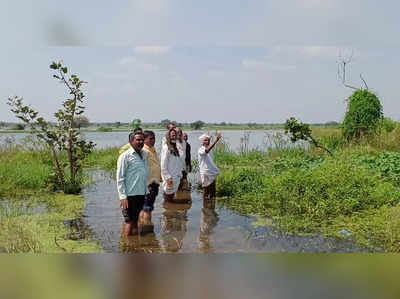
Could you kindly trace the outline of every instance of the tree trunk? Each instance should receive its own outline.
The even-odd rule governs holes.
[[[65,180],[63,170],[62,170],[58,160],[57,155],[55,150],[54,145],[50,145],[53,157],[53,161],[55,165],[56,170],[57,170],[59,182],[63,191],[65,191]]]

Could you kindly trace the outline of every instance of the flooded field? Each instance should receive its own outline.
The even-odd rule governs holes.
[[[223,141],[227,144],[232,151],[256,149],[264,149],[276,146],[271,138],[275,134],[280,131],[272,130],[254,130],[250,131],[236,130],[227,130],[222,132]],[[87,132],[83,134],[86,139],[95,143],[98,149],[113,147],[119,147],[127,143],[129,132]],[[0,133],[0,144],[6,142],[6,140],[14,141],[14,142],[19,143],[23,142],[26,137],[31,138],[32,135],[27,133]],[[197,155],[197,151],[200,146],[200,142],[197,138],[202,135],[204,131],[201,130],[197,131],[187,131],[189,140],[192,147],[192,155]],[[159,151],[161,147],[161,141],[167,130],[155,130],[156,138],[156,143],[155,147]],[[250,148],[240,148],[250,145]],[[216,132],[209,132],[210,134],[214,134]]]
[[[87,205],[84,212],[84,221],[106,252],[118,252],[173,253],[222,253],[255,252],[273,253],[280,252],[306,252],[310,253],[321,252],[366,252],[350,241],[330,239],[318,235],[313,237],[293,236],[277,231],[271,227],[263,227],[255,226],[256,218],[243,216],[216,204],[214,209],[211,205],[204,207],[201,194],[193,189],[191,193],[192,202],[188,204],[163,203],[162,194],[157,197],[153,214],[154,232],[143,236],[133,236],[126,240],[121,235],[123,220],[120,209],[115,180],[109,174],[99,171],[91,172],[94,183],[83,191]]]

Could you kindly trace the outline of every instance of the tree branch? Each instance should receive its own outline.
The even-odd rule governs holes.
[[[360,77],[366,88],[367,91],[369,89],[367,84],[363,77],[362,78],[362,74],[360,72]]]

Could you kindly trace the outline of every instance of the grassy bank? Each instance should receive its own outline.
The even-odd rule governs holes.
[[[12,145],[0,147],[0,200],[0,251],[13,253],[24,252],[44,253],[63,252],[102,252],[95,242],[91,241],[91,237],[76,231],[67,224],[81,218],[84,205],[84,200],[82,196],[67,195],[53,192],[52,187],[52,170],[50,156],[44,149]]]
[[[250,152],[239,154],[220,151],[215,154],[216,161],[221,170],[217,185],[217,194],[228,207],[245,214],[254,214],[269,217],[276,226],[290,233],[301,234],[312,234],[320,232],[327,236],[355,239],[360,245],[373,249],[381,248],[389,252],[400,252],[400,152],[400,141],[397,137],[400,133],[398,129],[390,133],[385,133],[373,139],[365,140],[358,144],[346,144],[337,129],[319,129],[314,129],[314,135],[319,137],[324,145],[334,151],[334,158],[312,147],[308,150],[301,148],[279,149],[266,152]]]

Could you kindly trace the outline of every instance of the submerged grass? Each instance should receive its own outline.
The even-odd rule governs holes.
[[[80,240],[72,240],[69,236],[71,233],[70,229],[64,223],[69,220],[80,218],[82,210],[84,206],[84,201],[82,196],[58,194],[47,194],[28,201],[24,200],[15,200],[7,202],[0,207],[0,249],[9,253],[61,253],[66,252],[70,253],[101,252],[99,245],[88,238],[84,238]],[[35,206],[42,207],[42,212],[35,211]],[[27,203],[31,205],[30,208],[25,208]]]
[[[0,251],[12,253],[28,252],[32,253],[75,252],[101,252],[100,246],[86,237],[76,241],[69,238],[71,231],[65,224],[66,221],[82,217],[82,213],[84,206],[84,200],[82,196],[64,194],[52,192],[51,182],[52,178],[52,164],[49,153],[42,148],[33,149],[11,144],[7,144],[0,147]]]
[[[312,234],[321,232],[328,236],[343,238],[350,236],[361,245],[371,249],[381,248],[388,252],[400,252],[400,165],[399,140],[391,136],[399,133],[395,131],[390,134],[379,136],[372,140],[364,140],[356,144],[345,143],[338,129],[318,129],[318,138],[335,152],[333,158],[313,148],[295,148],[277,149],[264,152],[250,152],[238,154],[226,152],[219,152],[214,156],[221,171],[217,184],[217,194],[225,205],[243,214],[257,214],[272,219],[275,225],[289,233],[302,234]],[[347,236],[339,233],[344,230],[348,232]]]

